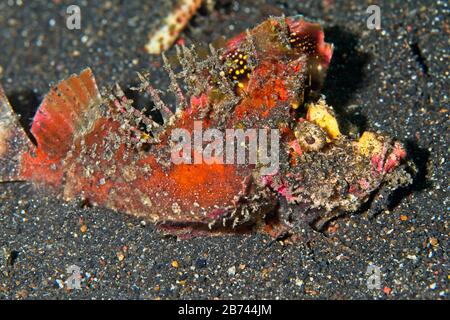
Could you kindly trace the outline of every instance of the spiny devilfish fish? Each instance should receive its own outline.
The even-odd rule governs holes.
[[[78,199],[133,215],[155,223],[162,230],[182,238],[252,230],[267,233],[274,237],[291,232],[301,223],[307,223],[317,229],[323,229],[327,222],[346,212],[354,212],[371,198],[378,204],[383,204],[394,189],[411,183],[411,177],[402,163],[407,154],[401,144],[382,134],[364,132],[358,140],[352,140],[341,133],[332,108],[318,94],[331,58],[333,47],[325,42],[321,26],[298,16],[270,19],[230,40],[222,49],[210,46],[211,54],[200,62],[194,50],[183,47],[177,49],[182,71],[175,73],[164,56],[165,67],[171,82],[170,88],[178,102],[175,113],[161,100],[158,91],[149,84],[148,75],[139,75],[141,85],[134,89],[149,95],[163,120],[158,122],[144,112],[133,107],[133,103],[117,85],[101,95],[89,68],[61,82],[50,91],[41,104],[33,120],[31,132],[37,142],[35,146],[20,126],[2,90],[0,94],[0,181],[31,181],[36,186],[43,186],[68,201]],[[175,164],[171,161],[171,131],[182,128],[192,132],[195,121],[201,121],[203,128],[277,129],[280,133],[279,171],[261,176],[259,164],[223,164],[219,163]],[[184,79],[188,92],[183,91],[177,82],[180,78]]]

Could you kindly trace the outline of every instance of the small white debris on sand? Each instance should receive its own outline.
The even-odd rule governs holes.
[[[227,272],[229,276],[234,276],[236,273],[236,268],[237,267],[233,266],[229,268],[228,268]]]

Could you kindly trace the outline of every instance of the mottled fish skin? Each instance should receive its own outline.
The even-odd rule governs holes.
[[[80,198],[93,204],[133,215],[156,223],[160,229],[181,238],[253,230],[267,233],[274,237],[293,230],[296,221],[307,221],[320,230],[331,219],[344,212],[355,211],[375,193],[394,190],[411,182],[410,176],[401,165],[406,154],[401,144],[381,134],[366,133],[356,142],[341,134],[332,108],[317,96],[331,59],[333,47],[325,42],[321,26],[298,17],[271,18],[252,29],[230,40],[225,47],[217,50],[211,46],[211,56],[200,62],[194,50],[184,47],[178,48],[178,57],[182,67],[181,75],[174,74],[168,60],[164,57],[165,67],[171,80],[170,91],[176,96],[177,106],[175,113],[160,98],[159,91],[152,87],[148,75],[139,75],[141,86],[135,90],[148,92],[165,123],[158,123],[135,108],[118,85],[105,96],[100,94],[92,71],[88,69],[61,82],[45,97],[34,118],[31,132],[38,143],[36,148],[30,143],[17,122],[2,91],[0,97],[0,147],[0,181],[27,180],[51,190],[68,201]],[[278,174],[262,175],[258,167],[247,162],[243,164],[174,164],[171,160],[171,135],[174,129],[182,128],[192,133],[197,121],[204,128],[277,129],[281,134]],[[177,81],[182,77],[188,90],[184,93]]]

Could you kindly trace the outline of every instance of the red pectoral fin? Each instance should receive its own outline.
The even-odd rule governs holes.
[[[101,102],[101,97],[92,72],[89,68],[84,70],[78,75],[73,75],[67,79],[61,82],[49,92],[41,104],[34,118],[31,131],[37,141],[39,153],[44,154],[49,158],[56,159],[63,159],[71,147],[75,136],[81,132],[86,132],[95,122],[99,116],[99,112],[98,107]]]

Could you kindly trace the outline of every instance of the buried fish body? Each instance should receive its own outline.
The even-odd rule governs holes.
[[[381,209],[390,192],[411,183],[411,177],[403,163],[406,153],[401,143],[379,133],[364,132],[358,140],[353,140],[341,133],[332,108],[318,94],[332,56],[332,45],[325,43],[321,26],[299,17],[269,19],[252,29],[231,39],[221,50],[210,47],[211,54],[200,62],[195,51],[184,47],[178,48],[178,59],[183,70],[175,75],[167,59],[163,57],[177,105],[175,112],[162,101],[158,90],[150,85],[149,76],[139,74],[140,86],[133,89],[148,94],[163,121],[157,122],[143,110],[137,110],[119,86],[110,89],[108,94],[100,94],[91,70],[87,69],[61,82],[50,91],[41,104],[33,120],[31,132],[37,142],[34,146],[20,125],[0,87],[0,181],[30,181],[56,193],[68,201],[80,198],[90,203],[133,215],[154,222],[163,231],[182,238],[252,230],[269,233],[274,238],[293,230],[297,224],[305,221],[317,229],[323,229],[327,222],[343,213],[356,211],[372,197]],[[172,138],[175,129],[193,133],[197,122],[207,129],[277,130],[279,136],[278,171],[264,172],[264,163],[247,161],[234,163],[212,162],[174,163],[172,159],[176,143]],[[183,91],[178,83],[183,78],[188,92]],[[195,147],[189,153],[195,157]]]

